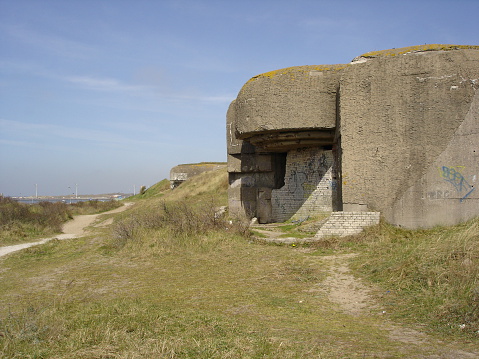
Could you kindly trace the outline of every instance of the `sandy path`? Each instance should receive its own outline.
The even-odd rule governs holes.
[[[328,294],[328,298],[331,302],[336,303],[341,311],[354,317],[360,320],[362,316],[369,316],[382,312],[384,315],[386,312],[382,310],[371,294],[372,288],[364,284],[360,279],[353,276],[350,270],[348,260],[358,255],[356,254],[341,254],[321,257],[325,262],[329,264],[329,273],[323,284],[323,289]],[[381,324],[377,324],[381,329],[388,333],[389,338],[393,341],[403,343],[405,352],[407,348],[414,347],[418,347],[418,352],[415,358],[448,359],[466,359],[479,358],[479,353],[471,352],[457,348],[457,345],[449,345],[431,337],[426,334],[414,329],[405,327],[394,323],[385,317]],[[421,348],[427,348],[428,354],[420,353]]]
[[[445,343],[416,329],[411,328],[395,323],[388,318],[388,314],[374,298],[375,288],[353,275],[349,265],[350,260],[359,254],[353,253],[324,256],[320,257],[328,267],[328,275],[316,290],[324,293],[329,301],[336,304],[338,310],[351,317],[351,321],[361,322],[366,318],[376,317],[378,319],[368,324],[385,332],[391,341],[398,343],[398,355],[409,353],[411,348],[416,348],[417,352],[414,358],[421,359],[466,359],[479,358],[479,353],[466,350],[456,343]],[[252,228],[265,237],[257,238],[264,241],[290,244],[311,239],[285,238],[279,237],[285,233],[277,230],[275,225],[259,225]]]
[[[4,256],[10,253],[37,245],[45,243],[53,239],[57,239],[61,240],[66,239],[76,238],[80,237],[84,235],[87,227],[91,226],[100,215],[116,213],[123,211],[129,207],[133,203],[125,203],[124,206],[115,209],[110,211],[92,215],[81,215],[74,217],[74,219],[64,224],[62,228],[63,233],[52,237],[41,239],[37,241],[28,243],[24,243],[15,245],[0,247],[0,257]]]

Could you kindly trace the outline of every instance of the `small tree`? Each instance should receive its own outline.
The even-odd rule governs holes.
[[[140,193],[138,194],[142,195],[145,194],[146,190],[146,185],[145,187],[144,185],[140,187]]]

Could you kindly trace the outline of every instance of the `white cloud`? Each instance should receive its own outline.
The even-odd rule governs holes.
[[[83,59],[89,58],[97,52],[93,47],[80,42],[68,39],[52,34],[47,34],[32,30],[26,26],[16,25],[5,25],[3,27],[10,36],[19,41],[25,44],[33,46],[61,56],[78,58]]]
[[[70,76],[64,78],[66,81],[80,86],[92,90],[117,92],[116,91],[126,92],[130,92],[151,91],[151,87],[124,84],[118,80],[110,78],[96,78],[88,76]]]
[[[27,147],[31,147],[33,146],[32,143],[26,141],[8,140],[0,139],[0,145],[11,146],[18,146]]]
[[[131,85],[112,78],[98,78],[87,76],[70,76],[63,79],[68,82],[89,90],[108,92],[122,92],[137,95],[142,95],[146,97],[157,96],[166,100],[181,100],[206,102],[229,103],[237,96],[233,95],[207,96],[188,93],[175,92],[171,91],[169,92],[157,86],[135,85]]]
[[[17,136],[26,139],[41,139],[47,141],[64,139],[71,140],[76,140],[99,143],[104,145],[125,147],[132,145],[155,145],[155,142],[149,141],[138,141],[114,132],[93,129],[73,127],[51,124],[28,123],[3,119],[0,119],[0,127],[2,135],[15,138]],[[23,145],[29,142],[7,139],[1,139],[2,143],[12,145]]]
[[[236,98],[236,95],[213,96],[191,96],[188,95],[184,96],[178,96],[178,98],[195,101],[206,102],[226,103],[230,103],[232,101]]]

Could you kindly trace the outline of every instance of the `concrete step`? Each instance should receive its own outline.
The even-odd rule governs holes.
[[[380,212],[333,212],[329,218],[322,226],[316,234],[314,238],[319,239],[330,236],[339,236],[341,237],[360,233],[365,227],[378,224],[380,219]]]

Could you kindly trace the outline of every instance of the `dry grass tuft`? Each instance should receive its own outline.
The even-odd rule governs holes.
[[[203,174],[158,198],[141,201],[116,216],[111,228],[98,227],[95,235],[74,240],[54,241],[0,259],[0,358],[265,358],[358,358],[440,357],[445,343],[451,343],[451,333],[473,333],[477,320],[477,301],[478,219],[460,226],[423,231],[405,231],[383,223],[368,229],[359,236],[329,239],[315,244],[273,245],[248,239],[248,224],[244,221],[230,221],[226,214],[220,217],[216,209],[226,203],[226,171]],[[416,345],[395,340],[384,326],[388,320],[373,306],[362,315],[352,316],[342,312],[329,298],[325,278],[331,274],[331,259],[324,260],[321,255],[335,251],[360,253],[354,258],[356,271],[391,292],[385,304],[388,315],[420,321],[427,325],[438,323],[443,329],[441,341],[432,341]]]
[[[476,336],[479,331],[479,217],[466,223],[452,227],[439,227],[429,230],[404,230],[384,223],[365,232],[355,240],[361,240],[364,247],[362,258],[357,261],[356,266],[360,271],[396,295],[396,305],[400,310],[401,315],[407,318],[418,318],[446,331],[460,331]]]
[[[61,233],[62,225],[67,221],[72,219],[73,215],[98,213],[119,207],[123,204],[116,201],[88,201],[71,204],[60,202],[51,203],[46,201],[35,204],[27,204],[18,202],[8,197],[0,196],[0,246],[26,241],[43,236],[54,235],[52,234]]]

